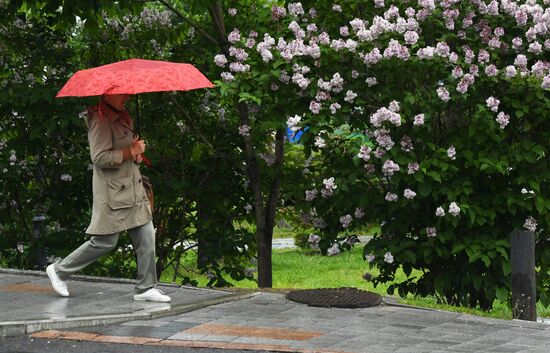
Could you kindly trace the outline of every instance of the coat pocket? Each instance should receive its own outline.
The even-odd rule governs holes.
[[[108,204],[111,209],[115,210],[119,209],[130,208],[134,206],[136,202],[135,189],[133,178],[131,175],[131,177],[112,179],[107,179],[108,191]]]

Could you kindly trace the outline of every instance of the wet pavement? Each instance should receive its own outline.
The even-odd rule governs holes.
[[[550,343],[550,325],[533,322],[485,318],[464,314],[383,304],[375,307],[355,309],[344,309],[311,307],[287,300],[284,295],[262,292],[245,295],[238,295],[223,291],[172,286],[163,287],[175,300],[170,304],[134,303],[132,299],[133,285],[129,282],[91,282],[86,278],[68,282],[72,297],[60,299],[49,289],[47,279],[38,273],[28,275],[5,273],[0,270],[0,327],[4,327],[4,337],[10,323],[35,322],[26,326],[26,331],[14,334],[30,334],[34,340],[112,343],[150,347],[152,352],[164,347],[199,348],[285,352],[324,353],[335,352],[362,353],[397,352],[402,353],[457,352],[548,353]],[[41,320],[52,326],[35,324]],[[98,325],[97,318],[104,318]]]

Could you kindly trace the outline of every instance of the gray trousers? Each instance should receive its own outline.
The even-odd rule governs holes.
[[[153,287],[157,284],[155,245],[155,234],[152,221],[142,226],[127,230],[132,241],[137,257],[137,278],[138,282],[135,288],[136,293],[142,293]],[[116,247],[119,237],[119,233],[107,235],[94,235],[86,242],[63,259],[54,264],[54,268],[60,279],[65,280],[71,275],[79,271]]]

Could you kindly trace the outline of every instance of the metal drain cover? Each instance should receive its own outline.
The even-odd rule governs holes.
[[[352,308],[361,308],[379,305],[382,301],[382,297],[378,294],[354,288],[323,288],[319,289],[313,289],[293,291],[289,292],[285,297],[289,300],[318,307]]]

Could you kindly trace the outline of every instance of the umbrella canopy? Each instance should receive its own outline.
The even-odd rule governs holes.
[[[139,59],[130,59],[76,72],[58,93],[55,98],[74,96],[76,97],[93,96],[108,94],[133,94],[149,92],[172,91],[185,91],[202,88],[210,88],[214,86],[202,73],[191,64]]]

